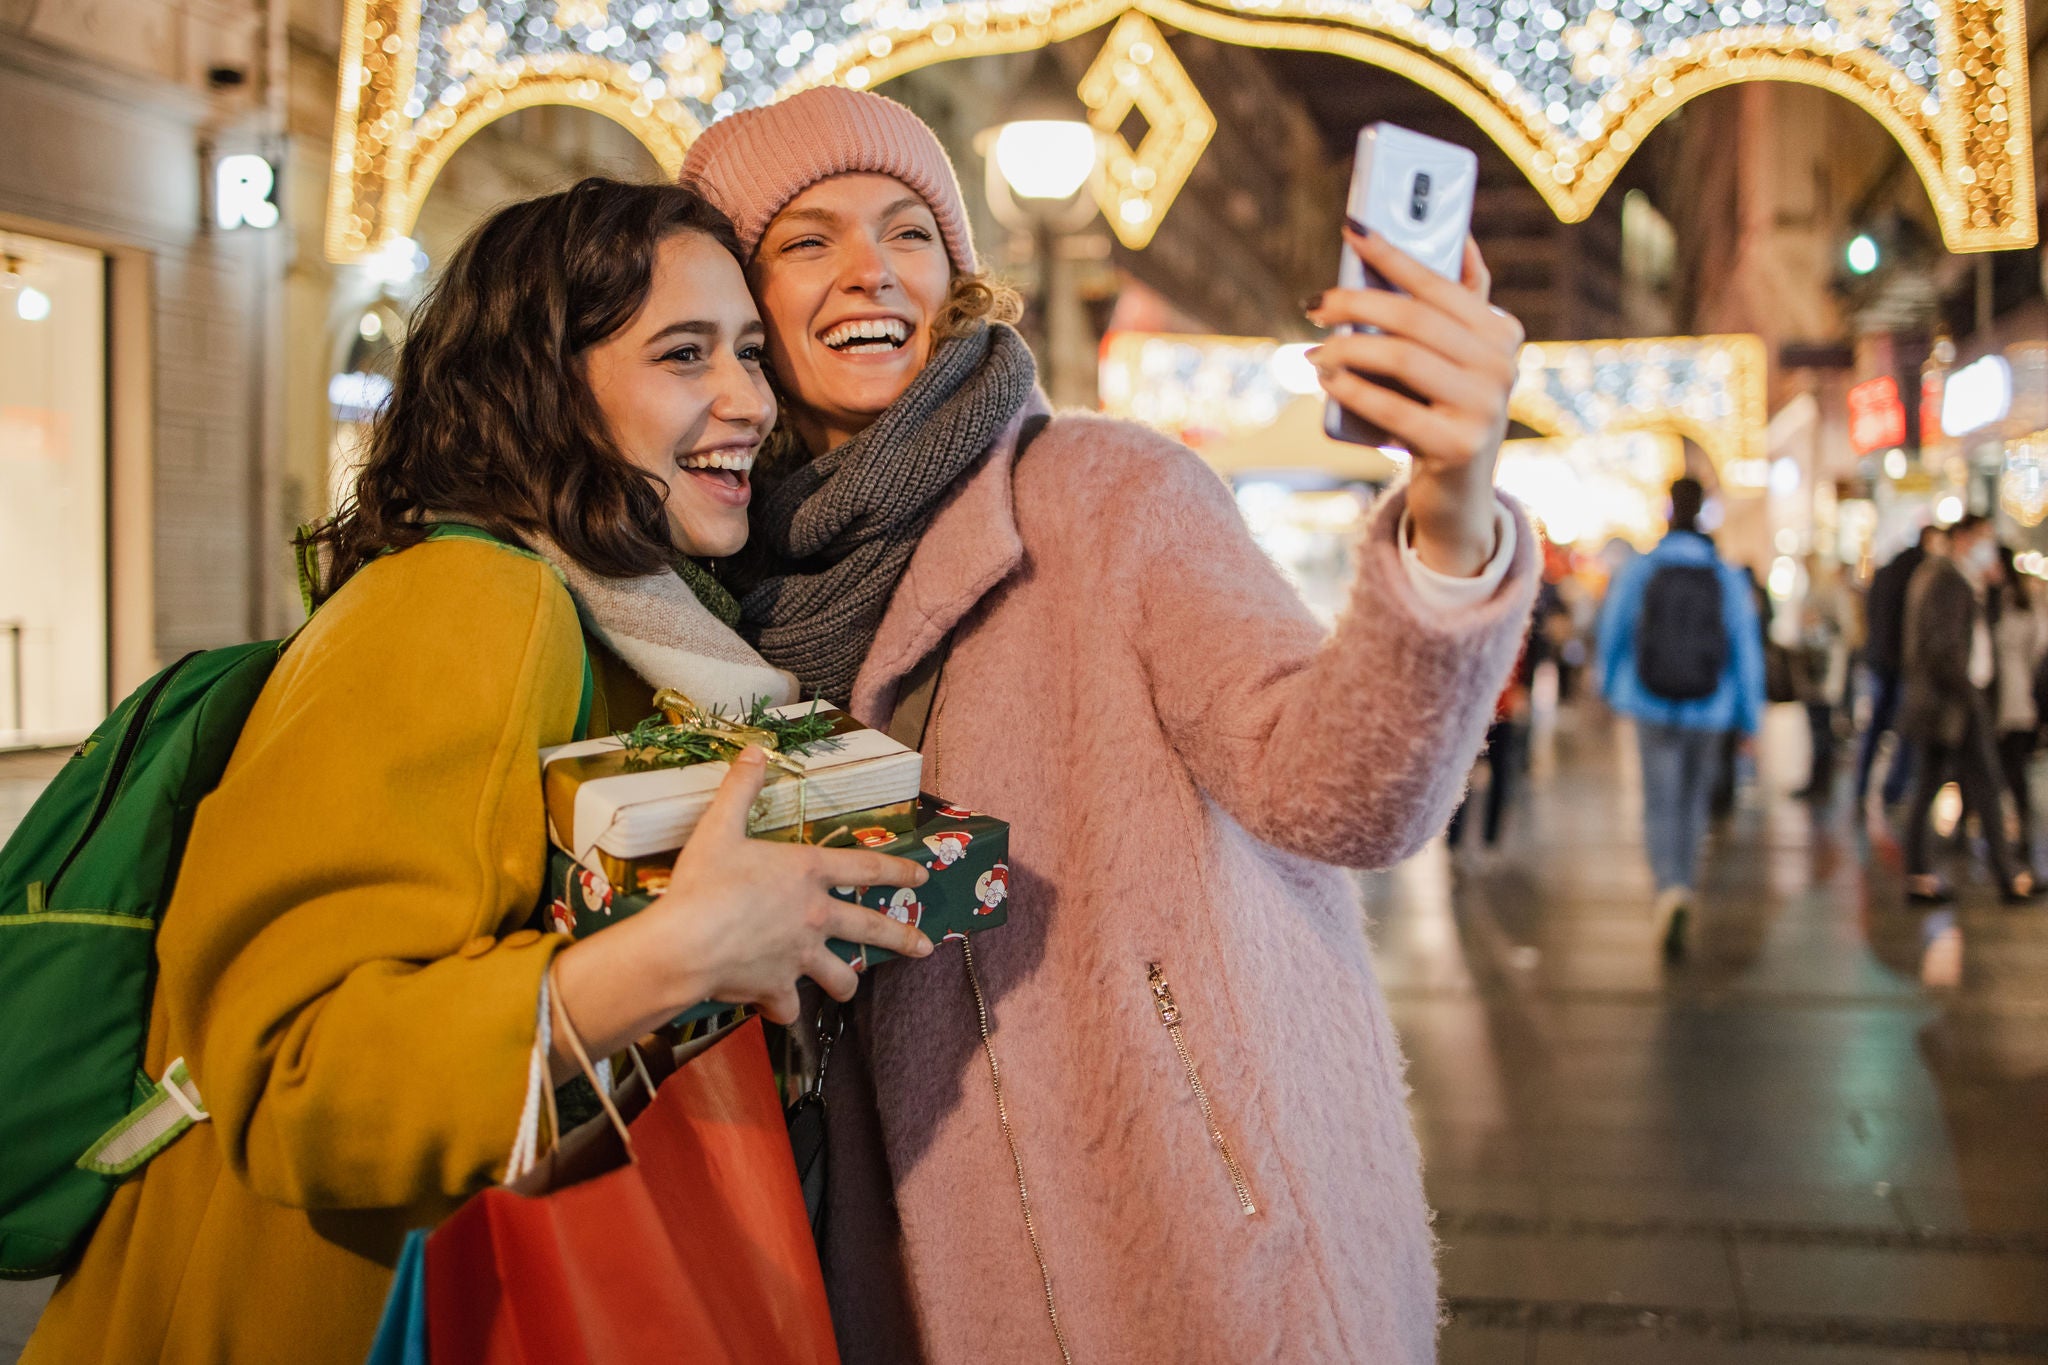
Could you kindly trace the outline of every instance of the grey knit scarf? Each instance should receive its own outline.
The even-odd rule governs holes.
[[[750,545],[723,570],[742,603],[742,630],[768,661],[795,674],[808,693],[844,705],[898,583],[947,490],[987,452],[1034,391],[1036,367],[1024,340],[1008,325],[991,324],[940,344],[917,379],[870,427],[843,445],[781,474],[767,470],[769,485],[754,499]]]

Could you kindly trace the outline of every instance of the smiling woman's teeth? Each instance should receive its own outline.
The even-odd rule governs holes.
[[[683,457],[679,462],[679,467],[688,470],[701,470],[714,469],[745,473],[751,471],[755,456],[751,453],[725,452],[712,452]]]
[[[731,487],[739,487],[749,476],[755,458],[753,452],[737,452],[725,451],[686,456],[678,460],[678,467],[683,471],[696,473]]]
[[[845,323],[828,331],[821,340],[827,347],[841,353],[857,354],[891,351],[899,348],[907,342],[909,330],[906,324],[897,319],[878,319]]]

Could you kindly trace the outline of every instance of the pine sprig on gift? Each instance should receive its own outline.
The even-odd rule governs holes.
[[[615,735],[636,760],[659,766],[681,766],[694,763],[732,760],[746,745],[726,731],[728,727],[739,727],[768,733],[775,741],[773,752],[785,756],[801,755],[821,744],[829,743],[833,723],[815,703],[809,712],[796,718],[776,717],[766,697],[756,697],[744,716],[728,717],[722,707],[709,708],[712,726],[674,725],[659,713],[642,720],[633,729]]]

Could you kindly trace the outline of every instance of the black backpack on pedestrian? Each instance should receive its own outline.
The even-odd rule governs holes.
[[[1646,586],[1637,625],[1636,670],[1643,685],[1651,694],[1668,701],[1693,701],[1714,695],[1729,657],[1730,643],[1725,622],[1721,578],[1716,565],[1670,564],[1655,569]]]

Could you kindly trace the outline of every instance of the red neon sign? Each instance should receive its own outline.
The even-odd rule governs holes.
[[[1890,376],[1882,376],[1853,386],[1848,393],[1850,444],[1857,455],[1904,445],[1907,433],[1906,413],[1896,380]]]
[[[1940,446],[1944,440],[1941,420],[1946,374],[1944,370],[1932,369],[1923,373],[1921,407],[1921,445],[1930,449]]]

